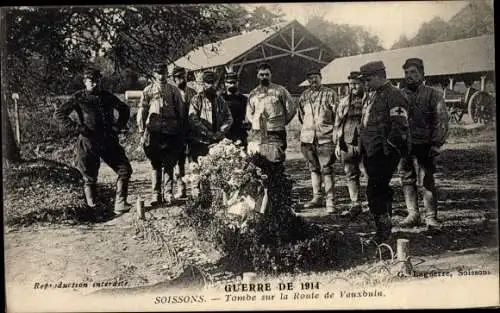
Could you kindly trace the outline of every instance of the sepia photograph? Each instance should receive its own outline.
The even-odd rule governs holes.
[[[443,0],[439,1],[358,1],[348,2],[139,4],[123,5],[13,6],[0,8],[1,46],[3,232],[6,312],[127,312],[295,310],[473,308],[500,308],[498,228],[494,1],[490,0]]]

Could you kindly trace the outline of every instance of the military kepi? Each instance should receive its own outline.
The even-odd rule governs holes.
[[[361,77],[363,78],[381,70],[385,70],[385,66],[383,62],[381,61],[373,61],[365,64],[360,67]]]
[[[177,76],[182,76],[186,75],[186,69],[182,67],[175,66],[172,73],[172,76],[176,77]]]
[[[89,67],[84,70],[83,76],[90,79],[95,80],[100,79],[102,76],[100,70],[94,67]]]
[[[314,75],[320,75],[321,77],[321,73],[320,70],[314,69],[313,70],[309,70],[307,73],[307,76]]]
[[[348,79],[360,79],[361,73],[362,72],[357,71],[354,71],[350,72],[350,73],[348,77]]]
[[[153,71],[157,73],[165,73],[167,70],[167,64],[165,63],[155,63],[153,67]]]
[[[407,59],[403,66],[403,69],[405,69],[409,67],[410,66],[415,66],[418,68],[423,68],[423,60],[419,58],[411,58]]]
[[[212,71],[205,71],[203,74],[203,82],[206,83],[211,84],[215,82],[215,73]]]

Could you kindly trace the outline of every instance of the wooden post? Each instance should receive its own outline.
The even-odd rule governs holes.
[[[485,89],[486,75],[482,75],[481,78],[481,91],[484,91]]]
[[[454,80],[451,76],[449,79],[449,89],[452,90],[453,90],[454,82]]]
[[[12,98],[14,101],[14,108],[15,112],[14,116],[15,120],[15,130],[17,143],[18,145],[21,143],[20,124],[19,110],[18,103],[19,95],[18,93],[14,93],[12,94]]]
[[[408,264],[407,260],[409,255],[409,240],[407,239],[398,239],[397,242],[397,257],[398,261],[402,261],[405,263],[402,263],[401,267],[402,273],[403,271],[405,275],[409,275],[411,270],[411,264]]]

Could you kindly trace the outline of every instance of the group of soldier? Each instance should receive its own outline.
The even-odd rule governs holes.
[[[339,214],[353,219],[362,212],[360,193],[360,176],[362,171],[367,175],[366,198],[376,226],[375,242],[380,243],[389,239],[392,227],[391,217],[393,191],[390,186],[390,180],[399,167],[408,214],[401,224],[406,227],[418,226],[420,222],[417,185],[423,188],[424,218],[425,224],[430,227],[441,227],[436,218],[437,208],[435,180],[436,158],[447,137],[448,119],[442,93],[424,84],[424,65],[422,59],[412,58],[404,62],[405,87],[399,90],[387,78],[384,64],[380,61],[369,62],[349,74],[349,94],[340,100],[333,90],[321,84],[321,73],[315,70],[306,74],[309,85],[296,103],[284,86],[272,83],[272,67],[265,62],[257,68],[258,85],[247,97],[239,91],[237,73],[226,73],[222,92],[217,88],[215,73],[209,70],[203,73],[203,89],[196,91],[188,86],[186,69],[175,67],[171,74],[173,82],[167,80],[168,72],[166,64],[156,64],[151,82],[143,91],[137,115],[137,124],[142,147],[152,166],[152,204],[171,204],[174,199],[186,197],[186,187],[182,179],[185,173],[186,161],[197,162],[199,157],[207,154],[211,145],[227,138],[240,145],[250,153],[259,152],[273,164],[276,171],[284,171],[285,152],[287,148],[286,126],[296,115],[301,124],[300,148],[310,170],[313,196],[304,208],[323,207],[323,194],[326,202],[325,208],[328,213],[335,213],[335,180],[333,166],[337,160],[343,164],[351,203],[347,209]],[[84,72],[85,89],[74,94],[69,101],[57,109],[56,117],[66,128],[79,134],[76,150],[76,164],[84,179],[84,192],[88,206],[96,207],[96,182],[101,157],[118,175],[114,213],[121,214],[131,209],[127,202],[128,186],[132,168],[117,137],[130,118],[130,108],[113,95],[100,87],[101,73],[94,68]],[[75,122],[68,117],[72,111],[76,111],[79,121]],[[116,122],[112,114],[115,109],[120,113]],[[179,175],[173,176],[177,165]]]

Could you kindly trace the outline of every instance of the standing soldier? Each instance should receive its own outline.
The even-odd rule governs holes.
[[[336,145],[335,152],[337,158],[342,160],[347,180],[348,189],[351,202],[349,210],[342,212],[342,215],[350,215],[352,219],[362,212],[360,200],[360,167],[361,159],[358,140],[363,106],[363,100],[365,93],[360,80],[360,72],[351,72],[348,77],[349,85],[349,92],[347,96],[341,99],[337,109],[334,132]]]
[[[393,174],[397,168],[400,158],[408,155],[409,145],[409,131],[407,109],[409,105],[404,94],[387,80],[385,67],[382,61],[376,61],[367,63],[360,68],[361,77],[373,91],[364,101],[362,115],[360,131],[360,151],[368,179],[366,192],[369,208],[374,218],[376,229],[376,235],[372,240],[379,244],[389,239],[392,229],[391,217],[392,211],[392,190],[389,184]]]
[[[187,73],[185,69],[181,67],[174,67],[172,75],[175,83],[179,89],[181,96],[182,102],[182,106],[184,109],[183,115],[185,118],[184,125],[188,125],[188,117],[190,101],[196,94],[195,90],[187,86]],[[175,198],[184,198],[186,195],[186,186],[182,179],[185,174],[185,166],[187,153],[189,149],[187,139],[183,148],[184,153],[182,154],[177,162],[178,169],[176,177],[177,185],[176,191]]]
[[[209,146],[222,140],[229,130],[233,122],[231,113],[226,103],[222,97],[217,95],[215,84],[215,74],[211,71],[205,71],[203,74],[203,80],[204,86],[202,91],[198,93],[192,98],[189,110],[190,134],[190,156],[193,161],[197,163],[198,157],[208,154]]]
[[[131,206],[127,203],[128,185],[132,172],[132,168],[123,148],[119,143],[118,134],[126,127],[130,114],[130,108],[111,93],[102,89],[100,84],[102,76],[99,70],[94,68],[90,68],[84,71],[83,80],[86,89],[77,92],[65,103],[56,110],[55,117],[67,130],[79,134],[76,146],[76,166],[82,175],[84,182],[84,193],[88,207],[96,208],[96,185],[101,158],[117,173],[116,194],[114,209],[114,214],[121,214],[129,211]],[[77,113],[78,123],[73,122],[69,116],[73,111]],[[114,110],[118,110],[119,116],[115,123]]]
[[[155,65],[153,71],[153,80],[144,90],[139,105],[139,109],[137,115],[137,123],[139,132],[143,134],[142,141],[145,153],[152,166],[152,200],[151,205],[157,205],[164,202],[168,205],[172,204],[173,198],[172,192],[173,186],[173,171],[176,163],[184,153],[184,145],[187,125],[186,124],[185,109],[178,89],[174,86],[168,83],[166,79],[167,65],[162,63]],[[162,179],[164,189],[162,194]]]
[[[275,170],[281,173],[284,172],[283,163],[286,157],[285,153],[287,146],[286,131],[285,126],[292,120],[296,113],[296,107],[290,93],[282,86],[271,82],[271,67],[268,63],[259,64],[257,76],[260,84],[250,92],[249,97],[246,115],[248,120],[252,126],[249,135],[249,152],[262,148],[260,144],[264,138],[273,147],[273,151],[259,151],[266,154],[268,159],[275,164]]]
[[[326,212],[331,214],[334,210],[334,178],[333,165],[335,161],[335,146],[333,141],[333,137],[336,105],[336,93],[331,89],[321,85],[321,73],[318,71],[310,71],[307,75],[307,79],[310,85],[308,89],[303,92],[298,101],[298,116],[299,120],[302,125],[300,134],[301,150],[308,163],[311,174],[311,180],[313,192],[313,199],[304,205],[305,208],[322,207],[321,194],[322,177],[324,183],[326,199]]]
[[[237,74],[233,72],[226,73],[225,84],[226,89],[223,97],[229,107],[234,121],[225,137],[235,142],[240,141],[242,146],[246,149],[247,145],[247,123],[245,121],[247,102],[247,97],[238,91],[238,78]]]
[[[419,218],[417,184],[423,187],[423,196],[425,223],[430,227],[439,227],[440,223],[436,220],[437,210],[436,188],[433,174],[437,168],[435,159],[439,154],[440,148],[445,142],[448,131],[448,115],[442,93],[424,84],[424,68],[423,61],[418,58],[407,59],[403,67],[405,74],[406,86],[402,90],[407,96],[409,103],[409,112],[410,130],[412,142],[410,154],[401,160],[400,166],[401,176],[406,205],[409,214],[400,224],[404,227],[412,227],[419,224]]]

